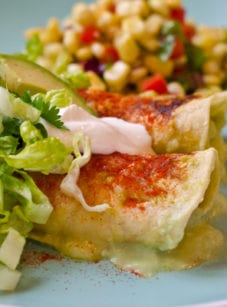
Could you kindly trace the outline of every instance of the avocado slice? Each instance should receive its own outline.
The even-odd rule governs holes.
[[[40,92],[44,93],[52,89],[58,89],[65,88],[71,92],[73,102],[84,109],[90,113],[94,115],[95,113],[86,103],[83,98],[78,95],[63,81],[51,72],[43,67],[35,63],[22,58],[18,56],[12,55],[0,54],[0,85],[1,85],[7,88],[11,91],[19,95],[23,95],[25,91],[29,91],[33,94]]]

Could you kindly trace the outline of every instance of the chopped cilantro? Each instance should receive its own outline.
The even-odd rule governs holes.
[[[43,96],[44,95],[38,95],[30,96],[32,95],[28,92],[25,92],[25,93],[21,98],[23,101],[31,105],[41,111],[41,117],[47,121],[47,122],[60,129],[63,128],[64,128],[64,123],[61,121],[59,113],[59,108],[58,108],[55,106],[51,106],[50,103],[46,102]]]

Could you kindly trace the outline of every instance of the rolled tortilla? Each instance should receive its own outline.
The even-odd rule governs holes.
[[[103,203],[107,203],[111,207],[101,212],[89,212],[84,209],[76,198],[67,195],[60,190],[63,175],[52,175],[32,174],[35,181],[49,198],[54,207],[53,213],[45,225],[35,227],[30,236],[34,239],[49,244],[64,254],[77,259],[96,261],[105,258],[111,259],[113,255],[113,246],[120,244],[129,244],[143,246],[165,253],[176,249],[185,236],[185,231],[192,229],[208,218],[215,205],[214,199],[218,189],[219,181],[219,174],[217,164],[218,159],[216,150],[212,148],[207,150],[186,154],[171,154],[136,156],[116,153],[109,155],[93,155],[90,161],[81,168],[78,184],[88,204],[92,206]],[[212,243],[209,247],[212,251]]]

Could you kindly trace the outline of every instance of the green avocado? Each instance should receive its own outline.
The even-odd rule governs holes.
[[[11,91],[19,95],[23,95],[25,91],[29,91],[33,94],[40,92],[44,93],[52,89],[56,89],[67,88],[71,93],[73,102],[84,109],[90,113],[94,115],[94,111],[88,106],[82,97],[77,94],[63,81],[55,75],[46,69],[39,65],[33,62],[24,59],[18,56],[2,54],[0,54],[0,85],[1,85],[7,88]]]

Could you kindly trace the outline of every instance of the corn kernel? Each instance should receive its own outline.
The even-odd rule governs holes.
[[[95,57],[99,58],[103,58],[102,57],[105,51],[105,46],[103,44],[96,42],[92,44],[91,47],[92,53]]]
[[[125,18],[122,22],[122,30],[127,33],[131,34],[133,37],[137,38],[142,36],[145,30],[145,25],[142,19],[138,16],[132,16]]]
[[[147,91],[142,92],[138,95],[142,98],[149,99],[153,99],[156,95],[157,97],[157,92],[152,90],[149,90]],[[140,88],[139,89],[140,91]]]
[[[134,15],[141,16],[145,16],[148,14],[149,10],[149,8],[146,2],[142,0],[134,0],[132,4],[132,1],[130,0],[124,0],[116,2],[116,8],[115,6],[116,14],[122,17],[124,17]]]
[[[170,94],[174,94],[180,97],[186,96],[185,95],[185,91],[181,84],[177,82],[172,82],[168,83],[167,87],[168,91]]]
[[[86,4],[82,3],[76,3],[73,8],[72,11],[72,15],[75,21],[84,26],[87,26],[93,24],[95,21],[95,17],[93,12],[90,7]]]
[[[82,33],[81,32],[83,31],[84,27],[84,26],[74,20],[72,15],[69,16],[63,20],[62,24],[63,30],[63,34],[65,30],[66,31],[70,29],[72,29],[76,32]]]
[[[174,65],[173,61],[169,60],[165,61],[161,61],[158,57],[150,55],[144,57],[144,66],[148,68],[150,72],[155,73],[160,73],[164,76],[166,77],[170,76],[173,70],[174,66]]]
[[[50,33],[47,29],[43,29],[43,30],[39,32],[39,36],[40,40],[42,43],[42,44],[46,45],[45,44],[51,43],[55,40],[52,39],[52,35]]]
[[[222,41],[225,39],[225,35],[226,35],[224,30],[220,28],[211,28],[207,26],[201,26],[197,29],[197,33],[196,35],[193,39],[193,43],[197,45],[206,49],[211,49],[211,51],[213,46],[214,46],[221,41]]]
[[[149,0],[148,3],[151,9],[156,12],[162,15],[167,16],[169,15],[169,8],[170,7],[166,6],[166,1],[164,0]]]
[[[134,62],[138,57],[140,52],[140,49],[133,37],[129,34],[125,33],[122,33],[117,39],[115,43],[115,46],[119,54],[121,60],[126,61],[124,62],[130,63]]]
[[[97,21],[97,25],[100,30],[105,34],[107,40],[113,40],[116,35],[119,31],[118,16],[115,15],[117,14],[113,14],[110,12],[104,11],[100,13],[98,18]]]
[[[69,65],[68,63],[67,70],[67,71],[73,74],[73,73],[76,74],[84,71],[83,70],[83,69],[81,65],[74,63],[70,63]]]
[[[146,33],[143,33],[145,34],[138,39],[140,44],[146,49],[150,52],[154,52],[158,50],[160,47],[160,42],[155,38],[149,37],[151,36]]]
[[[161,29],[163,25],[164,20],[163,17],[158,14],[152,14],[151,16],[147,18],[145,22],[145,26],[147,33],[151,34],[152,35],[157,35]]]
[[[113,4],[114,6],[114,0],[100,0],[97,2],[97,6],[99,7],[96,7],[100,10],[108,10]]]
[[[227,44],[225,43],[219,42],[221,43],[216,44],[213,49],[213,54],[216,59],[222,59],[226,54],[227,56]]]
[[[209,74],[205,75],[204,74],[203,79],[205,84],[208,85],[220,85],[222,81],[220,77],[220,76],[215,75],[211,74],[207,75]]]
[[[50,43],[44,46],[44,48],[43,55],[52,59],[55,59],[58,55],[60,53],[64,50],[63,45],[59,42],[53,42],[55,43]]]
[[[47,26],[47,30],[51,38],[51,42],[59,41],[61,39],[62,35],[60,29],[59,20],[56,18],[50,18],[48,21]]]
[[[90,87],[92,89],[102,90],[102,91],[106,90],[106,86],[104,82],[102,81],[100,77],[93,72],[88,70],[87,75],[89,79],[91,84]]]
[[[215,45],[216,41],[217,40],[213,40],[215,39],[207,33],[208,34],[196,35],[193,39],[193,43],[198,46],[205,49],[209,50],[210,49]]]
[[[91,58],[92,56],[92,52],[90,47],[82,47],[78,49],[77,50],[75,53],[76,56],[78,60],[87,60]]]
[[[121,61],[118,61],[114,63],[112,67],[104,72],[104,79],[110,88],[115,91],[120,91],[124,87],[127,82],[127,79],[130,72],[130,66],[127,64]]]
[[[117,19],[116,15],[112,14],[113,13],[106,11],[104,11],[99,14],[99,18],[97,20],[97,25],[100,29],[104,30],[108,30],[108,27],[114,25],[118,24],[117,23]]]
[[[210,61],[206,61],[203,66],[203,72],[206,74],[215,74],[219,72],[220,70],[220,68],[218,62],[214,60],[208,60]]]
[[[145,77],[148,73],[148,72],[147,68],[143,67],[139,67],[132,69],[132,70],[129,76],[129,80],[131,83],[135,83],[139,81],[141,79]]]
[[[25,37],[28,39],[32,37],[32,36],[36,34],[38,35],[40,40],[44,45],[47,44],[55,42],[60,42],[61,38],[62,38],[62,34],[59,27],[59,22],[57,18],[50,18],[46,27],[40,28],[34,28],[29,30],[25,32]]]
[[[78,33],[77,33],[72,29],[70,29],[64,32],[63,40],[63,44],[67,49],[70,53],[75,53],[76,51],[79,47],[80,41],[79,43],[79,38]]]
[[[166,0],[167,7],[168,6],[171,8],[175,8],[182,7],[182,1],[180,0]]]

